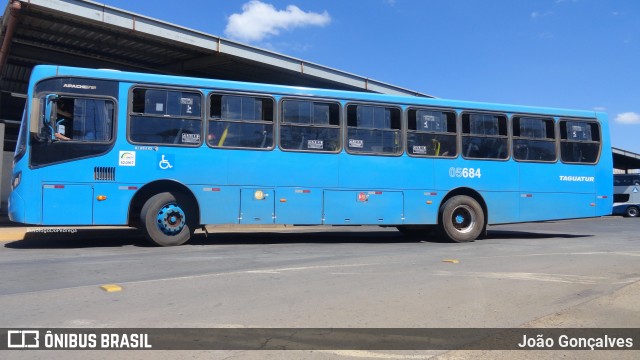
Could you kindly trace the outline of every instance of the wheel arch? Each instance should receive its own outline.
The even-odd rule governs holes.
[[[461,195],[465,195],[470,197],[477,201],[481,207],[484,213],[484,219],[483,230],[481,234],[482,236],[486,235],[486,230],[489,216],[488,211],[487,205],[484,199],[481,194],[477,191],[473,189],[466,187],[461,187],[452,190],[448,192],[442,200],[439,206],[438,211],[438,224],[440,224],[440,213],[444,204],[446,203],[446,201],[455,196]]]
[[[192,203],[196,212],[195,217],[200,224],[200,208],[198,200],[190,189],[185,185],[175,180],[163,179],[161,180],[157,180],[146,184],[135,193],[129,205],[128,216],[128,226],[138,227],[140,224],[140,213],[146,201],[155,195],[163,192],[178,193],[185,195]]]

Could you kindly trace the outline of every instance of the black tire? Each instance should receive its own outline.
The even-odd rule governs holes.
[[[638,207],[634,206],[628,206],[625,211],[625,216],[628,217],[638,217],[640,214],[640,210]]]
[[[485,215],[483,210],[479,203],[471,197],[463,195],[458,195],[447,200],[440,208],[438,227],[441,235],[447,240],[453,242],[470,242],[479,238],[483,231],[485,224]]]
[[[192,236],[197,224],[196,213],[194,206],[185,196],[179,193],[175,193],[164,192],[155,195],[148,199],[142,208],[140,215],[140,219],[141,227],[147,239],[152,243],[159,246],[177,246],[186,243]]]

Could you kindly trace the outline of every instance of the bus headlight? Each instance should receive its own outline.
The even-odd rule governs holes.
[[[19,185],[21,181],[21,176],[22,172],[20,171],[14,174],[11,182],[12,186],[12,190],[15,190]]]

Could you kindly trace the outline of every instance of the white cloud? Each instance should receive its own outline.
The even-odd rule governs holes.
[[[619,114],[618,114],[615,120],[616,121],[623,124],[640,124],[640,114],[633,112],[627,112]]]
[[[606,107],[602,106],[597,106],[592,109],[595,111],[602,112],[606,111]]]
[[[325,11],[322,13],[306,12],[294,5],[287,6],[285,10],[277,10],[273,5],[262,2],[258,0],[253,0],[246,3],[242,6],[242,13],[236,13],[229,16],[227,25],[225,29],[225,34],[232,38],[247,42],[260,41],[269,36],[278,35],[281,30],[288,30],[299,27],[310,26],[325,26],[331,22],[331,16]]]
[[[531,13],[530,16],[532,19],[536,19],[550,16],[554,15],[554,12],[550,11],[544,12],[535,11]]]

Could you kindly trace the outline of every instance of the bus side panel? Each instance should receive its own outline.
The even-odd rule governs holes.
[[[559,162],[554,164],[526,163],[519,163],[520,169],[520,221],[533,221],[588,217],[595,216],[594,204],[595,198],[595,186],[596,182],[595,173],[595,166],[589,165],[564,164]]]
[[[443,191],[447,191],[458,188],[468,188],[477,191],[498,191],[513,192],[518,191],[518,171],[517,164],[511,161],[472,160],[456,159],[449,161],[437,161],[434,174],[436,189]]]
[[[200,205],[200,220],[201,224],[211,224],[215,225],[226,224],[239,224],[240,202],[240,189],[237,187],[225,187],[213,185],[193,185],[188,187],[197,198],[197,200]]]
[[[298,188],[277,188],[275,194],[275,224],[282,224],[318,225],[322,224],[323,204],[323,193],[321,189]]]
[[[438,216],[439,204],[441,203],[445,193],[427,190],[416,190],[414,191],[404,191],[405,197],[404,199],[405,203],[404,213],[405,217],[404,224],[425,224],[429,225],[438,223]]]
[[[42,204],[44,225],[92,225],[92,210],[93,188],[91,185],[75,184],[43,184],[43,199]]]
[[[98,225],[126,225],[128,221],[127,215],[128,211],[128,206],[135,192],[136,186],[128,186],[120,184],[110,183],[94,183],[93,211],[93,224]],[[97,200],[100,195],[106,196],[106,200]]]
[[[275,220],[275,201],[274,203],[275,194],[273,189],[261,188],[242,188],[240,191],[241,206],[240,204],[240,224],[249,224],[256,225],[273,224]]]
[[[519,209],[518,205],[519,201],[519,196],[517,192],[508,192],[484,191],[480,193],[486,204],[488,211],[488,216],[487,223],[491,224],[510,223],[517,222],[519,218]]]
[[[536,193],[528,197],[521,196],[521,221],[539,221],[561,219],[587,217],[591,217],[595,216],[595,212],[593,204],[595,197],[589,194],[569,193]]]
[[[398,157],[392,156],[357,155],[345,155],[340,158],[342,158],[340,164],[340,181],[339,185],[341,188],[379,190],[386,189],[433,189],[433,160],[424,158],[411,158],[407,156]]]
[[[360,225],[394,225],[403,223],[403,193],[398,191],[378,191],[363,190],[359,191],[324,191],[324,214],[325,224],[332,225],[347,225],[351,224]]]
[[[321,154],[305,153],[283,152],[278,149],[270,151],[230,150],[225,152],[228,172],[229,184],[233,185],[283,187],[334,187],[338,185],[338,172],[340,156],[335,154]]]

